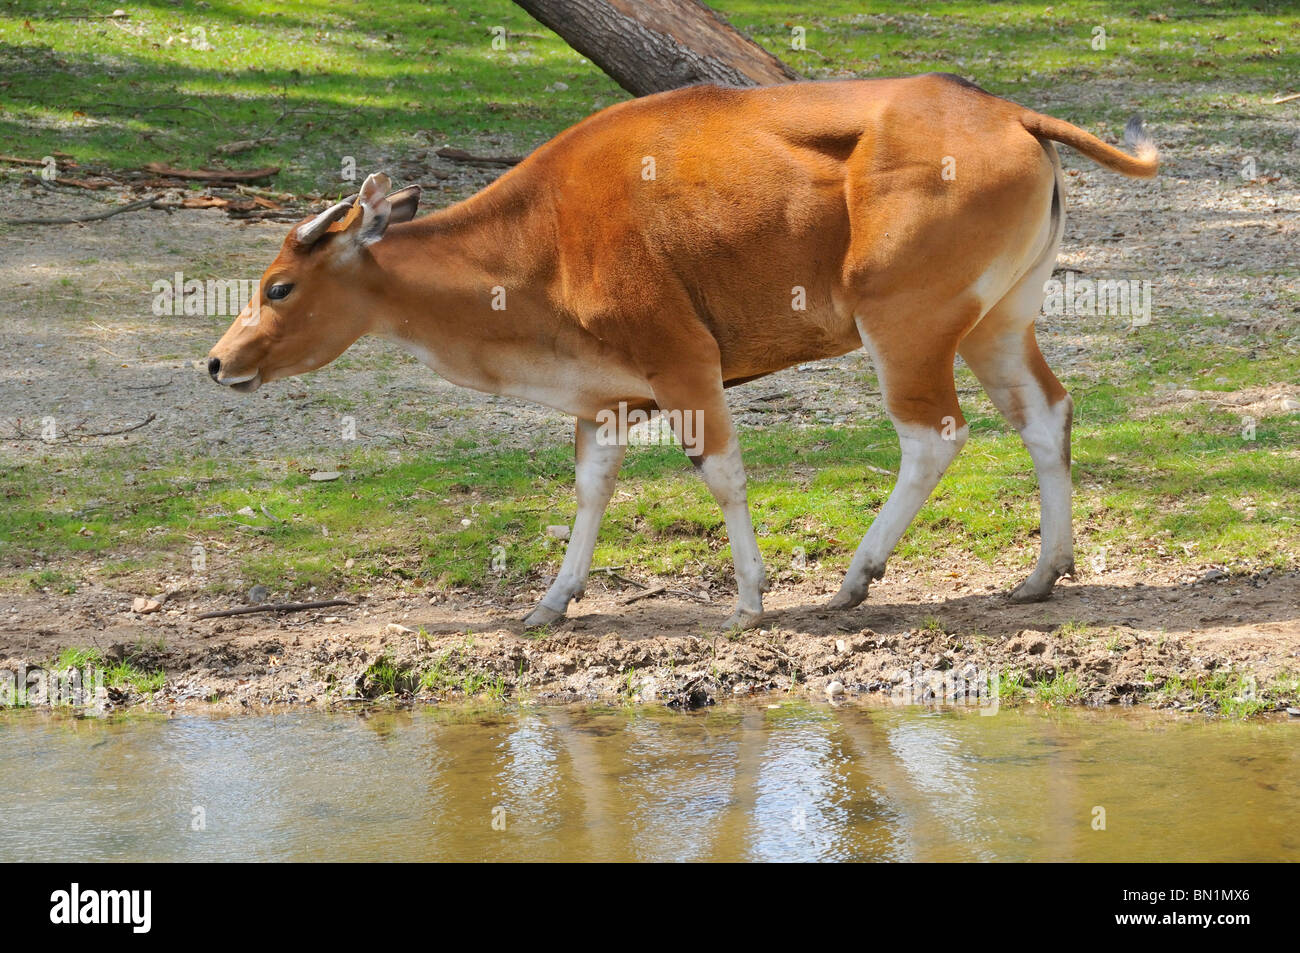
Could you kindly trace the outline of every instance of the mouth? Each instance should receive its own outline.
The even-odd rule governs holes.
[[[263,381],[260,370],[251,374],[236,378],[218,379],[218,383],[240,393],[251,393],[257,390]]]

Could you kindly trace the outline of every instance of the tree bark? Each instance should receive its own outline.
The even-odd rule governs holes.
[[[703,82],[737,86],[773,85],[798,80],[799,75],[767,51],[735,30],[721,15],[697,0],[514,0],[532,16],[564,38],[573,48],[591,60],[629,93],[639,96]]]

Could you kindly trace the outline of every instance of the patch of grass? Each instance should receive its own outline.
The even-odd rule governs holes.
[[[1028,692],[1024,673],[1020,671],[1000,671],[997,677],[997,696],[1000,702],[1012,703],[1024,699]]]
[[[1075,703],[1080,699],[1082,692],[1075,672],[1061,672],[1050,680],[1040,679],[1033,684],[1033,696],[1036,701],[1049,707],[1062,706]]]
[[[7,82],[0,132],[8,151],[39,157],[61,149],[81,159],[132,168],[163,157],[191,166],[211,163],[217,145],[236,140],[265,140],[235,160],[240,167],[280,165],[275,188],[333,193],[356,190],[346,174],[353,166],[359,176],[409,155],[452,143],[480,151],[523,152],[599,107],[625,97],[616,85],[518,7],[504,0],[482,0],[466,11],[447,2],[413,5],[393,0],[376,0],[362,9],[318,0],[251,0],[234,6],[190,0],[133,4],[129,21],[54,19],[45,1],[8,2],[0,16],[0,59]],[[504,49],[494,48],[492,29],[504,27]],[[546,92],[558,82],[568,86],[563,95]]]
[[[104,670],[105,687],[132,691],[141,694],[150,694],[162,690],[165,685],[165,671],[161,668],[147,670],[129,659],[124,660],[107,665]]]
[[[50,666],[53,671],[64,671],[68,669],[102,668],[104,664],[104,658],[101,651],[92,647],[66,647],[51,661]]]
[[[436,654],[431,662],[420,670],[415,680],[416,690],[439,696],[458,692],[467,697],[484,696],[494,702],[504,702],[508,695],[508,689],[504,675],[475,668],[466,669],[462,666],[469,664],[469,650],[473,644],[473,638],[467,636],[465,642]]]
[[[1058,627],[1056,634],[1062,639],[1068,641],[1085,637],[1089,634],[1090,628],[1087,624],[1076,620],[1067,620]]]
[[[1296,687],[1295,680],[1284,677],[1264,691],[1259,689],[1253,676],[1219,669],[1207,675],[1172,676],[1157,690],[1159,694],[1172,701],[1183,701],[1189,698],[1192,704],[1199,708],[1208,708],[1225,717],[1243,719],[1276,708],[1279,702],[1294,696]]]
[[[729,0],[723,6],[730,20],[803,72],[810,74],[896,75],[941,68],[977,76],[991,90],[1040,86],[1051,76],[1062,82],[1143,77],[1190,81],[1203,78],[1207,68],[1240,81],[1263,81],[1280,70],[1296,70],[1295,8],[1283,2],[1239,3],[1228,9],[1188,0],[1158,3],[1142,0],[1119,7],[1099,0],[1066,0],[1048,5],[964,0],[936,5],[925,0],[901,0],[864,6],[851,0],[829,0],[810,10],[756,0]],[[797,24],[805,29],[807,51],[791,50],[792,28]]]
[[[385,654],[373,662],[367,669],[364,676],[367,697],[383,697],[411,693],[417,685],[417,679],[410,667],[398,664],[389,655]]]
[[[437,694],[451,690],[455,682],[456,677],[447,665],[452,654],[450,650],[438,655],[432,664],[424,669],[419,675],[418,686],[421,691]]]
[[[31,573],[27,578],[28,583],[33,589],[40,590],[51,588],[64,594],[69,594],[75,590],[75,579],[64,571],[53,569],[43,569]]]

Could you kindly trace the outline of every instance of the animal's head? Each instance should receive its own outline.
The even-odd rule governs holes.
[[[316,369],[335,359],[373,326],[375,283],[380,280],[367,247],[381,240],[388,226],[415,217],[421,190],[415,185],[389,194],[390,179],[381,173],[368,176],[359,193],[292,228],[276,258],[262,276],[257,292],[208,356],[208,372],[215,381],[243,392],[255,391],[262,383]]]

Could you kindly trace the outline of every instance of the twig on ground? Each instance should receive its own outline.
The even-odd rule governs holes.
[[[11,435],[0,437],[0,440],[17,440],[38,441],[48,443],[86,438],[121,435],[140,429],[157,419],[157,413],[150,413],[147,418],[135,424],[117,430],[88,432],[79,429],[85,424],[85,420],[69,428],[57,437],[50,439],[40,436],[25,434],[21,428]]]
[[[278,202],[286,202],[299,201],[300,197],[292,193],[286,192],[280,192],[263,189],[244,184],[235,184],[232,189],[239,193],[264,198]]]
[[[642,588],[641,591],[626,596],[619,600],[621,604],[626,605],[643,599],[650,598],[664,593],[668,590],[666,585],[660,585],[650,588]]]
[[[702,604],[709,604],[710,600],[706,599],[699,593],[684,589],[670,588],[666,590],[667,594],[689,599]]]
[[[293,612],[340,606],[353,606],[357,603],[345,600],[324,600],[319,601],[300,603],[276,603],[238,607],[230,609],[214,611],[198,614],[195,618],[200,620],[266,612]]]
[[[157,413],[150,413],[145,419],[136,424],[117,430],[98,432],[92,432],[71,434],[68,436],[85,437],[95,437],[116,435],[120,435],[140,429],[157,419]]]
[[[618,581],[624,584],[639,589],[644,590],[648,587],[634,580],[625,577],[613,571],[606,573],[609,577]]]
[[[37,17],[33,17],[33,19],[45,20],[92,20],[103,19],[107,20],[126,19],[130,17],[129,13],[122,11],[116,11],[109,14],[60,14]]]
[[[33,160],[20,157],[4,155],[0,155],[0,162],[25,166],[36,167],[42,167],[47,164],[40,160]]]
[[[3,224],[16,225],[76,224],[102,220],[124,213],[154,207],[164,196],[160,193],[148,198],[115,207],[105,212],[76,216],[48,218],[10,219],[3,220]]]

